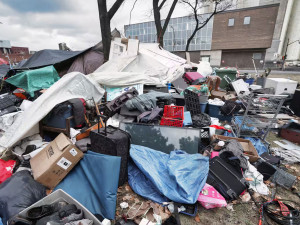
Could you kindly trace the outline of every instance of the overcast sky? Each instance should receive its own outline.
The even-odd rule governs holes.
[[[0,28],[0,40],[10,40],[12,46],[29,47],[30,50],[53,49],[57,49],[60,42],[65,42],[73,50],[81,50],[92,46],[101,40],[100,26],[98,12],[97,0],[0,0]],[[138,0],[132,14],[131,23],[143,22],[153,20],[153,14],[151,16],[152,0]],[[111,29],[117,28],[123,32],[125,24],[129,24],[129,16],[134,0],[126,0],[115,15],[111,23]],[[189,14],[189,11],[181,5],[178,5],[172,17],[183,16]],[[109,8],[115,0],[107,0]],[[166,15],[167,7],[162,16]]]

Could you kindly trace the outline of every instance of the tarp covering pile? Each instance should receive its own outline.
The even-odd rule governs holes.
[[[18,116],[10,128],[10,129],[5,132],[4,136],[0,138],[0,155],[6,148],[11,147],[23,138],[27,137],[33,134],[38,133],[38,123],[58,104],[73,98],[79,98],[90,99],[94,98],[97,103],[102,97],[105,91],[101,88],[86,76],[80,73],[74,72],[69,74],[68,74],[62,78],[49,88],[46,92],[36,99],[30,107]]]
[[[25,90],[32,97],[34,96],[34,92],[43,89],[47,89],[52,86],[55,82],[59,80],[60,78],[57,72],[53,66],[49,66],[38,69],[25,71],[9,78],[5,81],[19,88],[21,88]]]
[[[107,86],[126,86],[136,84],[163,85],[176,79],[184,74],[184,68],[186,65],[186,60],[175,55],[163,49],[159,48],[158,44],[145,44],[141,43],[139,46],[139,53],[136,55],[124,55],[110,60],[104,64],[92,74],[88,75],[100,84]]]
[[[166,198],[179,203],[193,204],[196,202],[200,192],[204,186],[206,181],[209,169],[209,161],[208,157],[205,157],[200,154],[188,154],[185,152],[180,150],[172,151],[169,155],[159,151],[142,146],[131,144],[130,155],[136,166],[135,168],[131,166],[129,169],[129,182],[134,191],[138,194],[159,203],[165,202]],[[141,175],[137,169],[139,169],[144,176]],[[150,187],[148,186],[150,182]]]

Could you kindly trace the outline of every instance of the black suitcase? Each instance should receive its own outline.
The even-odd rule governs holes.
[[[126,132],[117,128],[109,126],[105,128],[101,128],[99,132],[97,130],[91,131],[90,135],[91,143],[91,150],[98,153],[115,156],[121,156],[121,163],[119,181],[119,186],[123,185],[128,179],[128,164],[130,144],[130,135]]]
[[[222,196],[228,200],[230,200],[237,199],[241,193],[249,187],[248,183],[243,176],[241,172],[237,171],[233,166],[225,161],[219,157],[214,157],[214,158],[210,160],[210,165],[209,172],[207,180],[207,183],[214,187]]]

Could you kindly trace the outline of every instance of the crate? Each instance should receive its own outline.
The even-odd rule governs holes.
[[[70,204],[74,204],[76,205],[78,209],[82,209],[84,214],[84,218],[89,219],[93,221],[93,225],[100,225],[102,224],[92,213],[76,200],[68,194],[62,190],[60,189],[59,189],[54,192],[40,200],[34,204],[20,212],[18,215],[22,217],[26,217],[28,210],[32,208],[44,205],[48,205],[59,201],[65,201]]]
[[[179,106],[165,105],[164,108],[163,117],[167,118],[171,118],[180,120],[184,120],[184,108],[183,106]]]
[[[169,126],[182,127],[183,125],[183,120],[180,120],[166,117],[162,117],[160,124],[160,125]]]

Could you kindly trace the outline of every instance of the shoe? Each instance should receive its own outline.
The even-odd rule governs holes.
[[[36,220],[46,216],[48,216],[54,213],[59,211],[62,208],[68,204],[68,203],[64,201],[60,201],[55,203],[54,203],[50,205],[43,205],[39,207],[32,208],[29,210],[28,211],[26,217],[31,220]]]
[[[66,225],[64,224],[69,223],[74,221],[78,221],[83,219],[83,213],[81,209],[78,209],[77,212],[73,213],[70,215],[61,219],[60,221],[50,221],[46,224],[49,225]]]
[[[10,225],[31,225],[33,224],[32,221],[30,221],[17,215],[9,219],[7,224]]]
[[[60,221],[64,218],[69,216],[74,213],[77,213],[78,211],[76,205],[72,204],[70,204],[63,207],[58,211],[51,215],[44,217],[40,219],[36,222],[36,225],[45,225],[49,222],[53,223],[57,223],[60,224]]]

